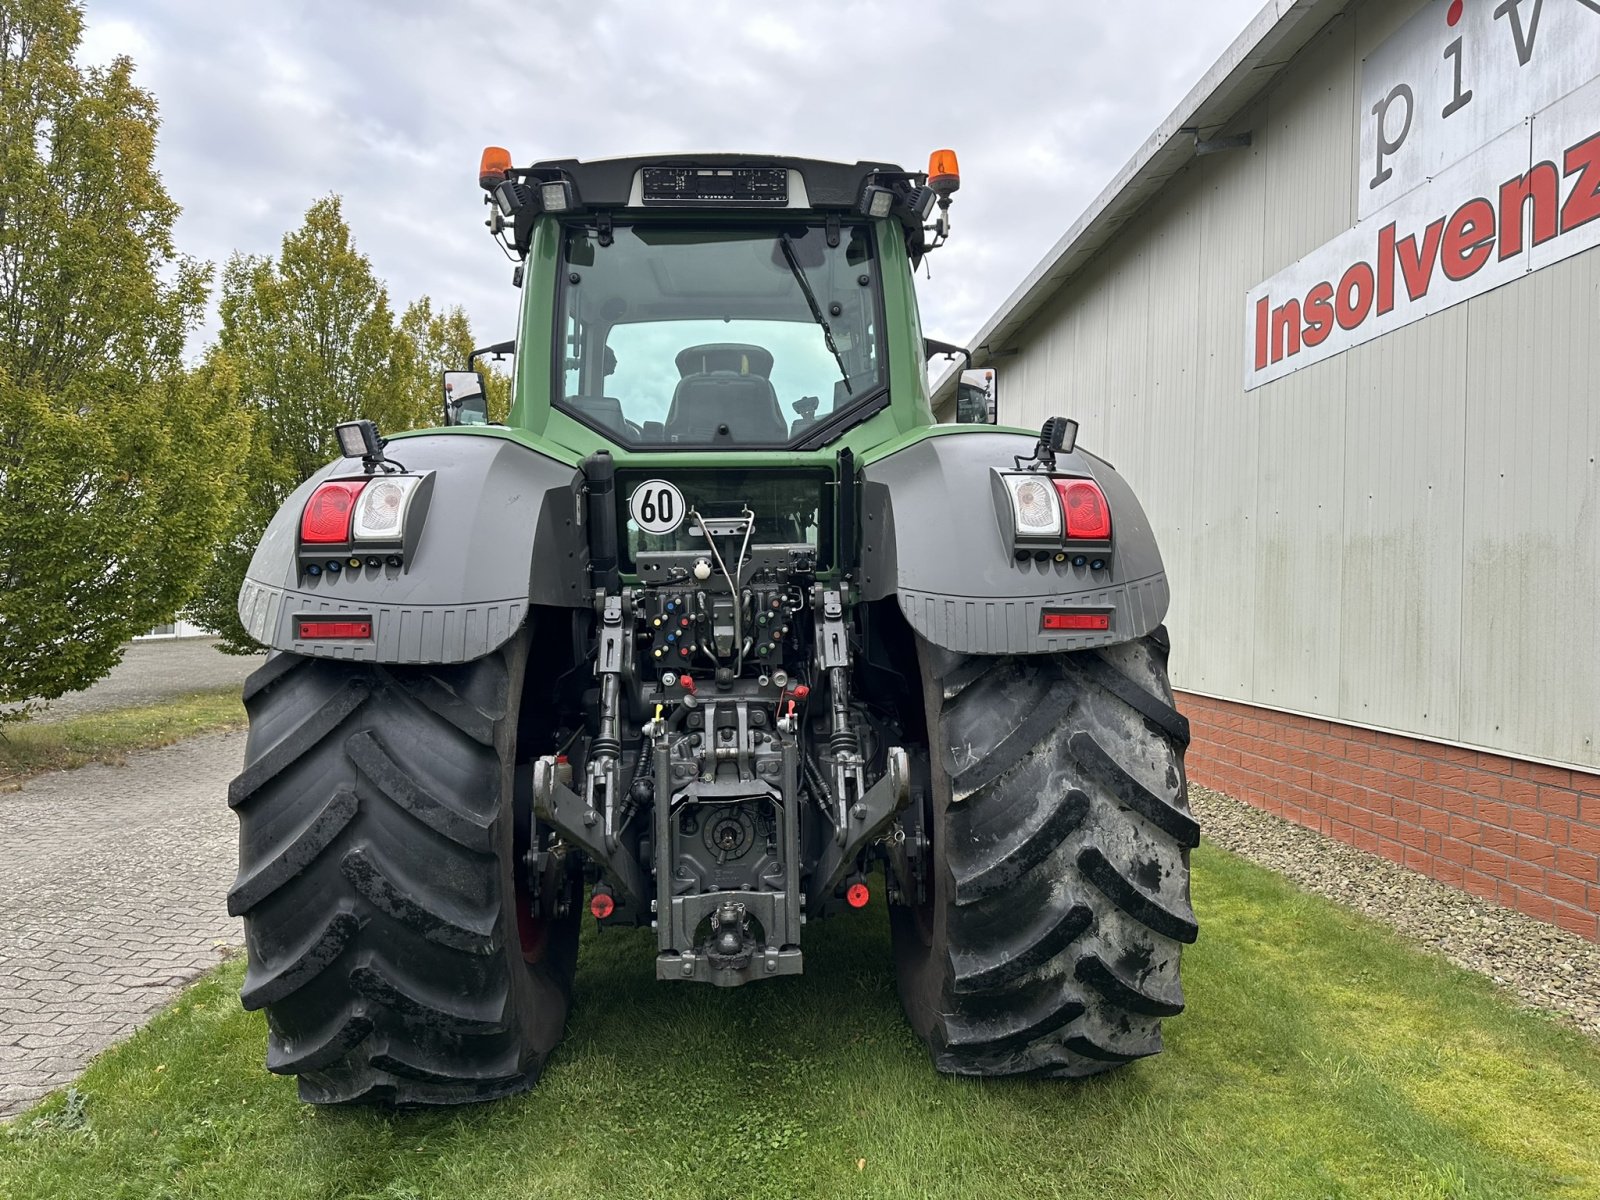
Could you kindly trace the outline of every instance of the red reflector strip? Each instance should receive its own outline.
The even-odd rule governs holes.
[[[1041,627],[1042,631],[1107,631],[1110,626],[1110,612],[1047,610],[1042,614]]]
[[[372,623],[370,617],[347,620],[317,620],[299,619],[298,624],[298,640],[345,639],[370,639],[372,635]]]

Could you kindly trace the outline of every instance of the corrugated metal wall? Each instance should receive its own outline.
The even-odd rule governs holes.
[[[1591,250],[1253,391],[1242,390],[1246,290],[1354,225],[1360,61],[1420,7],[1410,3],[1359,5],[1320,34],[1249,116],[1253,147],[1194,160],[1029,326],[1018,358],[1000,364],[1002,420],[1032,426],[1056,411],[1079,418],[1082,444],[1109,457],[1137,489],[1157,529],[1173,581],[1173,682],[1183,689],[1530,757],[1600,767],[1600,250]]]

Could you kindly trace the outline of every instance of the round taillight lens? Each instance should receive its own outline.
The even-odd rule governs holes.
[[[301,540],[305,543],[328,544],[349,542],[352,513],[356,500],[365,485],[365,481],[348,481],[330,481],[319,486],[314,492],[303,511],[301,523]]]
[[[1042,480],[1028,480],[1017,485],[1014,492],[1016,503],[1016,515],[1019,532],[1052,532],[1057,528],[1058,520],[1055,500],[1048,485]]]
[[[1066,518],[1068,539],[1107,540],[1111,535],[1111,524],[1108,505],[1099,486],[1090,480],[1056,480]]]
[[[367,486],[359,501],[358,532],[363,537],[399,534],[409,486],[388,480],[377,480]]]

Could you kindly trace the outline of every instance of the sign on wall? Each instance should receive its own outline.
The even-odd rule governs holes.
[[[1248,391],[1600,243],[1600,0],[1433,0],[1363,63],[1357,225],[1251,290],[1247,298],[1245,387]]]

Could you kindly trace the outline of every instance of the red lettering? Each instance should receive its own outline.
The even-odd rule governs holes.
[[[1331,283],[1321,281],[1308,292],[1304,307],[1306,325],[1303,337],[1304,344],[1308,347],[1320,345],[1331,333],[1334,321],[1334,314],[1332,302],[1333,290]]]
[[[1393,310],[1394,304],[1394,252],[1396,232],[1395,224],[1391,222],[1379,231],[1379,248],[1377,262],[1377,310],[1379,314],[1385,314]]]
[[[1256,307],[1255,367],[1256,371],[1264,370],[1268,365],[1269,317],[1270,310],[1268,297],[1264,296],[1258,300]]]
[[[1396,254],[1410,299],[1417,302],[1427,296],[1431,283],[1431,279],[1445,222],[1441,219],[1430,224],[1425,231],[1420,252],[1417,245],[1416,235],[1412,235],[1399,242],[1396,249]]]
[[[1500,236],[1498,256],[1501,261],[1522,253],[1524,247],[1524,220],[1527,202],[1533,200],[1533,245],[1538,245],[1556,236],[1558,231],[1559,177],[1554,163],[1546,161],[1536,165],[1526,174],[1507,181],[1501,186],[1499,196],[1500,210],[1499,214]]]
[[[1299,353],[1301,346],[1300,321],[1301,317],[1299,301],[1292,299],[1272,313],[1272,362],[1280,362],[1286,353],[1291,356]]]
[[[1451,217],[1444,232],[1442,266],[1447,277],[1455,281],[1465,280],[1479,271],[1492,256],[1495,237],[1495,210],[1487,199],[1479,197],[1462,204]]]
[[[1375,281],[1373,268],[1365,262],[1358,262],[1348,269],[1339,283],[1336,298],[1336,315],[1338,323],[1343,329],[1350,330],[1360,325],[1368,316],[1373,302]]]
[[[1564,160],[1565,176],[1579,176],[1561,212],[1561,231],[1564,233],[1600,217],[1600,133],[1565,151]]]

